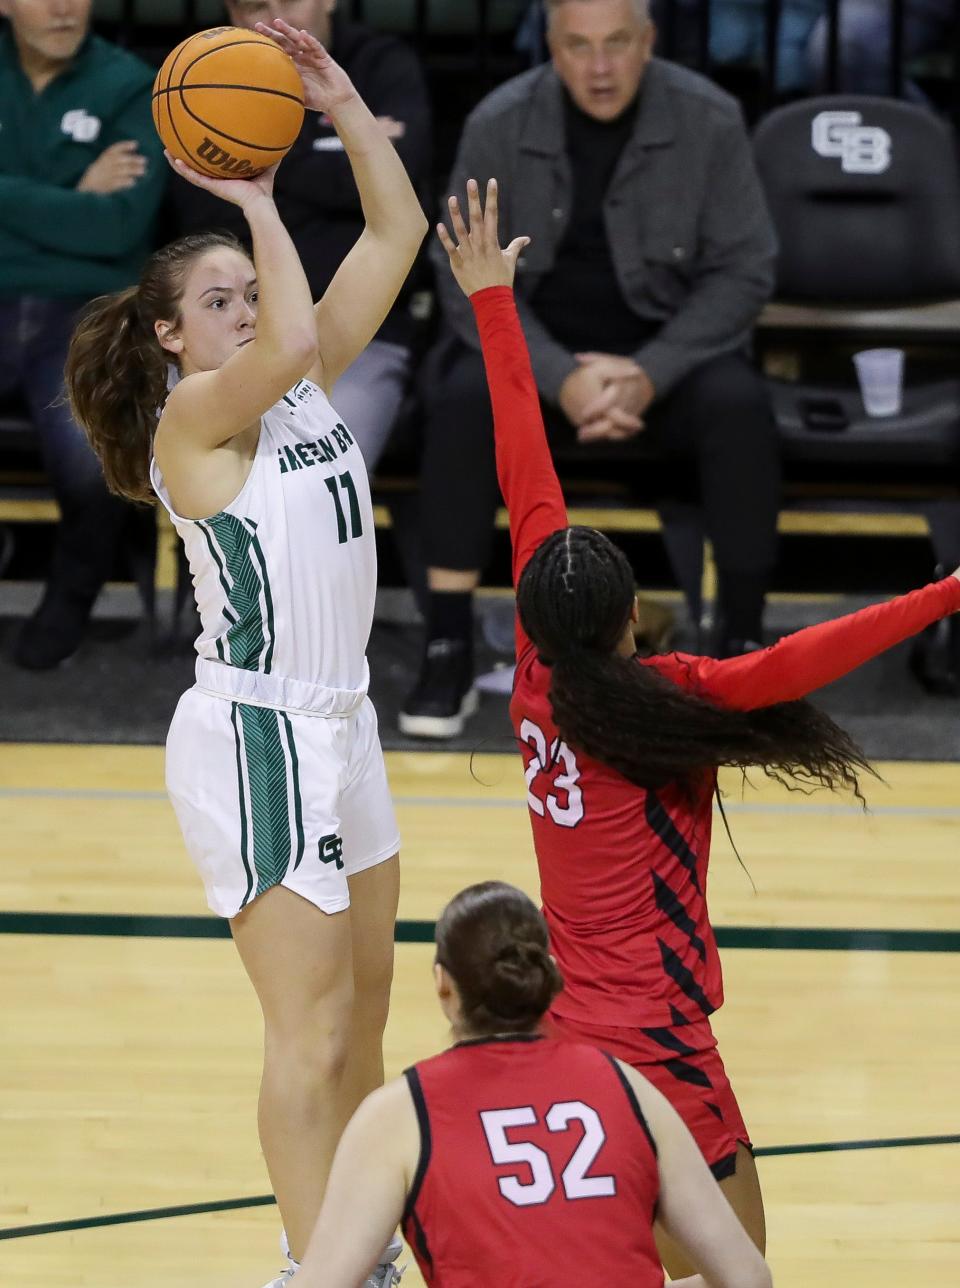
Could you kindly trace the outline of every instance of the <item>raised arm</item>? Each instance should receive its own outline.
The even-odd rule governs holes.
[[[657,1147],[660,1188],[657,1215],[665,1230],[677,1243],[701,1274],[675,1281],[672,1288],[771,1288],[772,1278],[766,1262],[745,1231],[709,1169],[685,1124],[663,1095],[631,1067],[618,1060],[619,1067],[632,1088]]]
[[[960,570],[947,578],[891,600],[797,632],[762,651],[725,660],[675,655],[656,660],[657,669],[682,685],[733,709],[749,710],[800,699],[839,678],[950,613],[960,610]]]
[[[316,378],[327,391],[374,337],[395,301],[411,269],[428,226],[410,178],[387,133],[361,99],[349,78],[314,37],[278,19],[271,27],[258,22],[257,30],[273,39],[292,56],[303,80],[307,108],[328,113],[350,162],[365,220],[365,229],[344,260],[314,311],[320,355]]]
[[[306,375],[315,362],[317,349],[309,288],[296,250],[277,212],[271,193],[275,167],[250,180],[206,178],[175,160],[174,167],[183,178],[241,207],[251,232],[256,276],[257,303],[255,337],[238,348],[219,368],[186,375],[171,391],[158,426],[154,450],[165,476],[172,462],[184,464],[184,456],[195,458],[196,451],[211,452],[256,422],[296,381]],[[162,342],[176,335],[175,324],[159,335]],[[208,291],[204,306],[214,307],[219,299]]]
[[[497,185],[493,178],[488,182],[485,207],[482,211],[476,180],[468,181],[469,230],[462,217],[456,197],[451,197],[449,203],[456,243],[442,224],[437,230],[458,284],[469,298],[475,311],[493,410],[498,480],[509,512],[514,586],[518,583],[527,561],[546,537],[567,525],[566,508],[547,442],[535,383],[512,292],[516,259],[528,239],[518,238],[501,251],[497,231]],[[530,644],[517,620],[517,657]]]

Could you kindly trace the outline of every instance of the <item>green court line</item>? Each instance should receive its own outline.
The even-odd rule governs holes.
[[[108,1214],[94,1217],[14,1227],[0,1228],[0,1240],[5,1240],[86,1229],[273,1205],[276,1199],[270,1194],[249,1197],[203,1203]],[[786,1156],[818,1153],[943,1145],[960,1143],[960,1135],[943,1135],[851,1141],[828,1142],[755,1148],[756,1157]]]
[[[917,952],[960,952],[960,931],[944,930],[744,926],[723,926],[714,928],[718,945],[727,949]],[[143,915],[14,911],[0,912],[0,934],[64,935],[129,938],[226,939],[231,936],[225,919],[209,916]],[[435,923],[429,920],[401,920],[396,923],[395,943],[433,943]]]
[[[948,1145],[960,1143],[960,1135],[953,1134],[851,1141],[827,1142],[754,1148],[755,1157],[789,1156],[820,1153],[929,1146],[934,1145]]]
[[[204,1203],[117,1213],[93,1217],[15,1227],[0,1228],[0,1240],[30,1237],[39,1235],[172,1218],[177,1217],[273,1205],[277,1202],[272,1194]]]

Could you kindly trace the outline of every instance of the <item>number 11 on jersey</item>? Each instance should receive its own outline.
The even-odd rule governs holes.
[[[336,511],[338,530],[338,542],[343,545],[349,537],[356,538],[362,536],[362,520],[357,492],[351,475],[349,470],[342,475],[325,479],[325,484],[333,499]],[[346,493],[348,498],[350,519],[350,531],[348,535],[346,517],[338,490],[338,484]]]

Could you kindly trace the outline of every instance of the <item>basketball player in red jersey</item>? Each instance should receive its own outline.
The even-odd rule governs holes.
[[[857,774],[871,768],[849,736],[802,697],[960,607],[958,574],[889,602],[792,635],[770,649],[723,661],[679,654],[638,659],[632,629],[637,613],[632,570],[623,553],[597,530],[570,527],[546,439],[536,389],[510,286],[524,238],[501,250],[498,242],[495,180],[488,187],[485,213],[474,181],[470,181],[468,231],[455,197],[449,201],[456,244],[442,226],[438,229],[456,279],[474,305],[492,400],[499,481],[509,510],[517,604],[517,666],[510,716],[522,750],[546,922],[565,987],[550,1009],[553,1033],[594,1042],[643,1071],[680,1112],[731,1204],[761,1250],[765,1243],[762,1199],[747,1132],[715,1045],[709,1017],[723,1002],[720,963],[705,901],[713,803],[719,766],[761,766],[770,776],[799,784],[859,790]],[[665,1239],[660,1247],[672,1275],[686,1273],[685,1262]]]
[[[355,1288],[402,1215],[404,1231],[430,1288],[604,1288],[622,1282],[634,1288],[662,1288],[664,1277],[652,1230],[655,1212],[700,1272],[676,1288],[771,1288],[770,1271],[717,1188],[691,1136],[665,1098],[637,1072],[588,1044],[553,1040],[539,1032],[544,1013],[563,982],[549,953],[546,923],[527,895],[502,882],[485,882],[462,891],[448,905],[437,924],[434,976],[439,1000],[456,1040],[451,1050],[419,1063],[366,1100],[349,1124],[339,1145],[320,1217],[296,1281],[299,1288]]]

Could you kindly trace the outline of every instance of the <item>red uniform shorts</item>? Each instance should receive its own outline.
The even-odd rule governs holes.
[[[590,1042],[628,1064],[649,1080],[668,1100],[686,1124],[718,1182],[735,1173],[737,1145],[752,1145],[708,1022],[661,1029],[647,1029],[595,1025],[574,1021],[550,1012],[544,1029],[555,1038]]]

